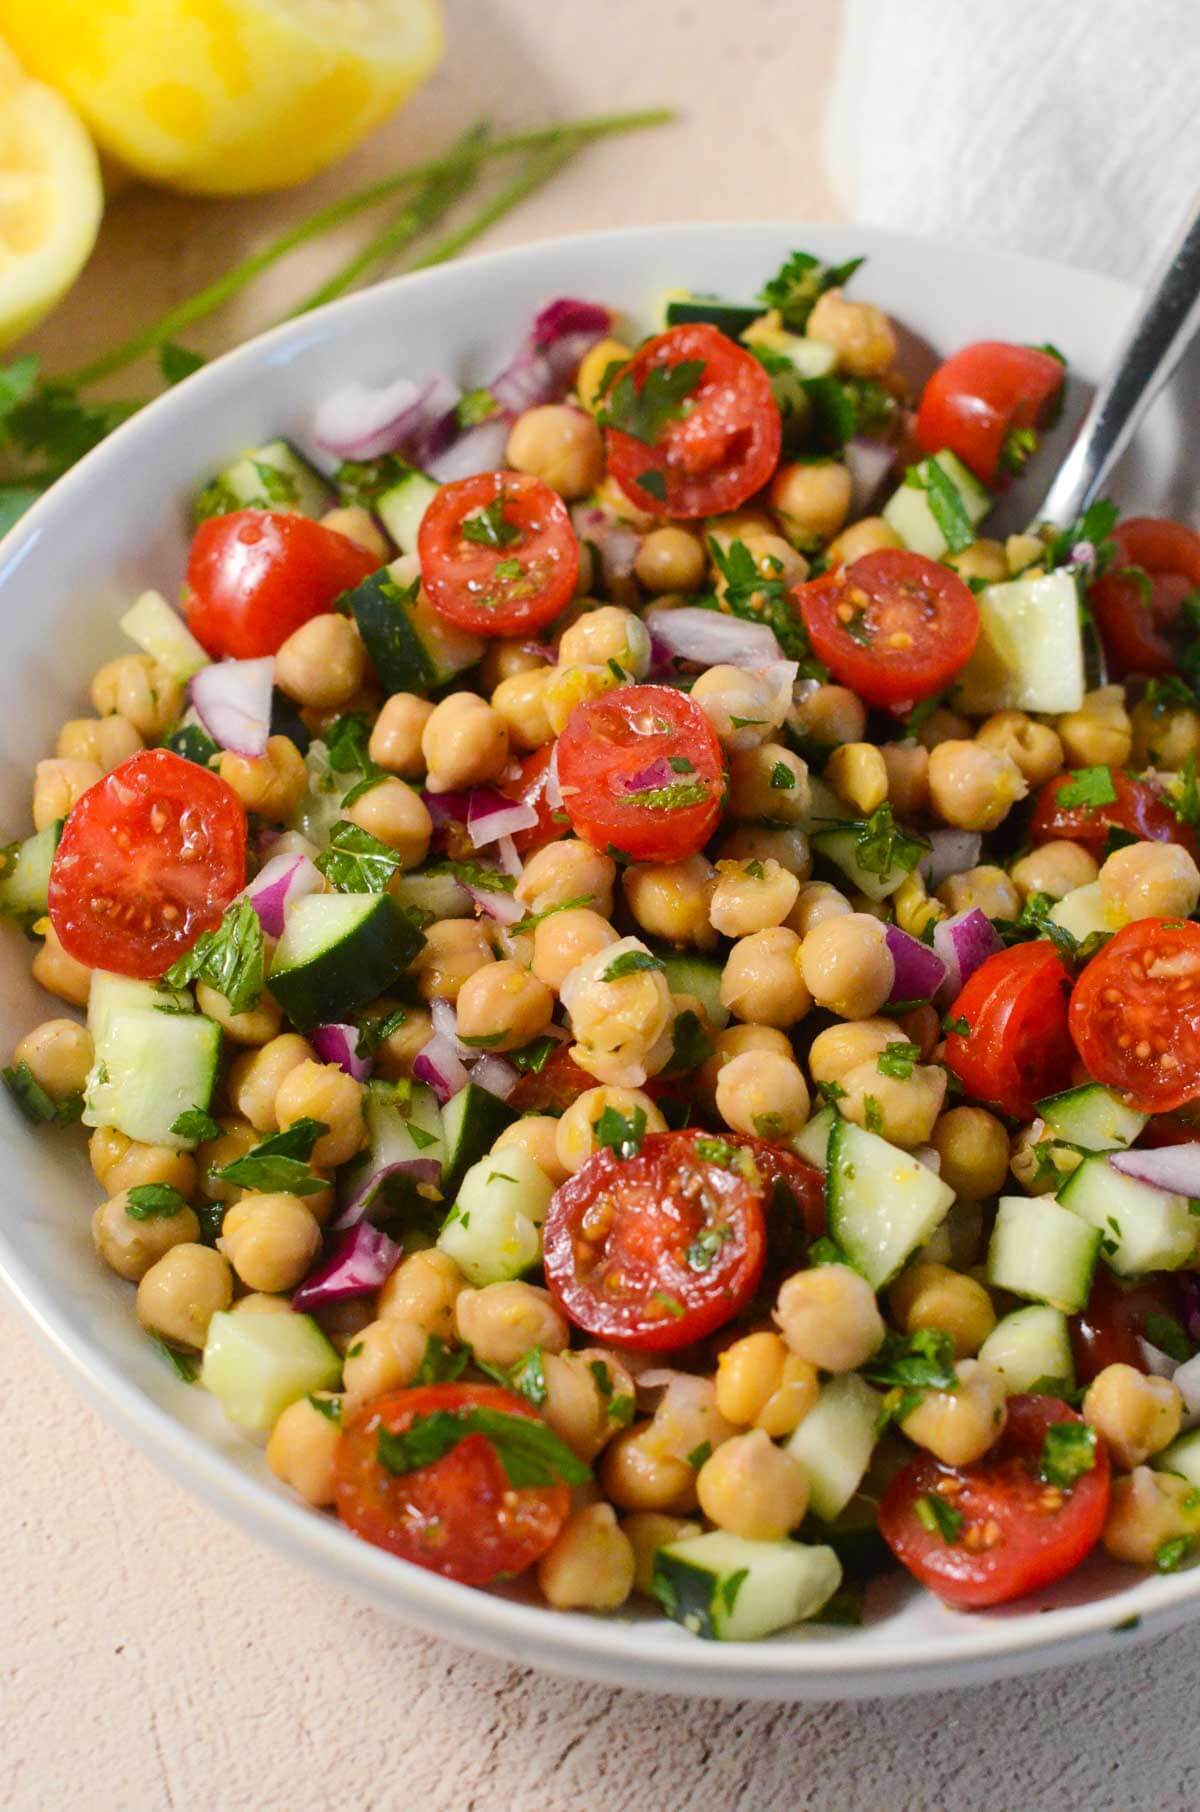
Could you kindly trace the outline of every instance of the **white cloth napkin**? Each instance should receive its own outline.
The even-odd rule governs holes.
[[[848,0],[826,129],[828,173],[851,218],[971,244],[1019,250],[1141,281],[1200,188],[1200,0]]]

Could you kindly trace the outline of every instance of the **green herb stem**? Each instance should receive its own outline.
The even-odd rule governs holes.
[[[516,179],[481,208],[468,220],[448,234],[409,268],[416,270],[429,268],[451,259],[548,181],[583,148],[583,140],[569,139],[564,143],[552,144],[526,161]]]

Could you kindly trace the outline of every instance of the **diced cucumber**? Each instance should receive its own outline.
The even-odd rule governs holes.
[[[183,685],[211,662],[208,654],[187,628],[182,619],[158,591],[148,590],[142,594],[120,619],[119,626],[132,641],[155,659],[174,678]]]
[[[716,1530],[660,1547],[654,1558],[651,1591],[668,1616],[699,1637],[728,1641],[757,1640],[813,1617],[836,1592],[842,1581],[842,1566],[832,1548],[790,1541],[755,1541]]]
[[[1003,1374],[1009,1394],[1027,1392],[1039,1379],[1058,1379],[1068,1390],[1074,1388],[1075,1369],[1066,1316],[1058,1308],[1038,1303],[1014,1311],[999,1320],[980,1348],[979,1358]]]
[[[338,1353],[311,1316],[295,1313],[257,1314],[217,1312],[210,1321],[202,1361],[201,1382],[218,1400],[232,1423],[255,1433],[268,1433],[285,1408],[311,1392],[336,1389],[341,1379],[342,1362]]]
[[[940,1177],[913,1156],[844,1118],[837,1118],[828,1141],[827,1191],[829,1231],[852,1263],[877,1291],[897,1274],[910,1254],[929,1239],[954,1202],[954,1192]]]
[[[1051,1197],[1002,1196],[1000,1201],[987,1256],[987,1282],[1017,1296],[1052,1305],[1067,1314],[1076,1313],[1087,1301],[1100,1244],[1100,1233]]]
[[[1154,1456],[1150,1463],[1155,1470],[1174,1473],[1185,1479],[1192,1485],[1200,1489],[1200,1429],[1194,1429],[1179,1436],[1164,1449]]]
[[[856,889],[873,901],[882,901],[897,890],[920,860],[922,849],[913,850],[910,860],[894,863],[881,875],[862,866],[858,860],[859,830],[856,825],[845,828],[830,828],[813,833],[810,840],[814,850],[837,866]]]
[[[304,758],[308,778],[306,789],[289,822],[293,830],[301,834],[319,849],[327,843],[334,825],[342,815],[341,802],[353,781],[353,775],[334,772],[330,766],[328,748],[324,741],[317,739],[311,742]]]
[[[1099,880],[1069,891],[1051,907],[1048,917],[1082,943],[1090,936],[1112,932],[1120,928],[1110,919],[1105,907]]]
[[[496,1139],[517,1116],[506,1102],[472,1081],[447,1102],[442,1117],[445,1144],[443,1166],[442,1188],[445,1199],[454,1203],[467,1172],[490,1151]]]
[[[672,291],[663,299],[662,316],[664,326],[669,327],[693,323],[706,323],[716,326],[719,330],[735,340],[765,312],[761,306],[728,302],[716,297],[695,294],[687,291]]]
[[[430,912],[435,920],[470,917],[474,914],[474,903],[471,896],[452,874],[418,871],[396,874],[387,890],[398,905]]]
[[[478,1286],[519,1277],[539,1261],[541,1254],[541,1230],[555,1188],[534,1160],[516,1146],[484,1158],[468,1170],[457,1192],[457,1198],[439,1234],[437,1245],[455,1260],[470,1282]]]
[[[793,1147],[797,1154],[822,1172],[827,1170],[829,1140],[837,1114],[832,1106],[823,1108],[815,1114],[792,1140]]]
[[[418,535],[421,521],[438,488],[437,482],[416,468],[410,468],[397,482],[378,496],[374,509],[402,554],[413,555],[417,553]]]
[[[195,501],[195,515],[197,520],[246,508],[257,508],[302,514],[317,519],[333,508],[337,500],[333,489],[307,460],[285,441],[277,440],[246,452],[208,483]]]
[[[1135,1276],[1151,1271],[1180,1269],[1194,1258],[1200,1245],[1200,1220],[1189,1211],[1188,1198],[1146,1184],[1115,1169],[1105,1154],[1086,1158],[1059,1191],[1060,1206],[1078,1216],[1099,1232],[1101,1253],[1112,1270],[1122,1276]]]
[[[809,807],[806,815],[798,821],[800,828],[810,835],[853,821],[856,815],[854,808],[840,798],[819,775],[809,774]]]
[[[906,547],[933,560],[940,560],[948,553],[959,551],[975,539],[974,530],[988,512],[992,500],[990,494],[951,451],[942,451],[909,469],[902,484],[884,507],[882,516]]]
[[[688,994],[699,1000],[710,1028],[719,1031],[729,1024],[730,1010],[721,1002],[721,983],[724,965],[719,961],[690,953],[658,951],[663,964],[664,976],[671,994]]]
[[[785,1443],[786,1451],[804,1467],[810,1486],[809,1510],[823,1521],[831,1522],[839,1516],[856,1493],[869,1466],[877,1442],[883,1403],[882,1395],[853,1372],[833,1376],[822,1387],[816,1402]]]
[[[0,857],[4,865],[0,872],[0,915],[30,922],[46,914],[49,876],[63,825],[63,820],[57,820],[23,841],[6,847]]]
[[[345,596],[344,602],[357,624],[377,676],[385,692],[408,691],[424,692],[445,684],[482,658],[484,641],[453,626],[436,612],[407,579],[408,565],[398,562],[369,577]]]
[[[191,1013],[195,1011],[190,991],[170,989],[152,982],[143,981],[110,972],[98,970],[93,973],[87,1008],[87,1025],[92,1037],[94,1050],[99,1052],[105,1043],[109,1023],[115,1012],[160,1009],[169,1012]]]
[[[1034,578],[1021,578],[988,587],[979,594],[980,634],[973,655],[958,677],[956,705],[974,715],[1009,709],[1054,713],[1077,710],[1083,702],[1085,681],[1078,584],[1073,574],[1065,569]]]
[[[1098,1152],[1130,1147],[1149,1119],[1149,1115],[1130,1108],[1117,1094],[1099,1084],[1086,1084],[1041,1100],[1036,1105],[1036,1112],[1044,1121],[1050,1134],[1090,1151]]]
[[[91,1127],[114,1127],[139,1143],[181,1149],[195,1144],[170,1130],[180,1115],[190,1108],[209,1109],[216,1083],[221,1049],[221,1029],[216,1022],[196,1013],[179,1013],[167,1008],[116,1009],[108,1014],[100,1041],[95,1044],[95,1060],[86,1085],[83,1123]]]
[[[436,1094],[424,1084],[406,1084],[401,1094],[386,1082],[369,1083],[363,1107],[367,1136],[366,1151],[339,1175],[339,1199],[343,1206],[359,1194],[358,1180],[363,1170],[375,1171],[378,1180],[363,1204],[368,1215],[377,1196],[386,1191],[389,1167],[429,1159],[444,1167],[446,1151],[442,1118]]]
[[[270,988],[282,1009],[302,1031],[325,1022],[345,1023],[355,1011],[386,991],[419,952],[424,939],[388,894],[311,894],[297,901],[289,912],[271,963]]]

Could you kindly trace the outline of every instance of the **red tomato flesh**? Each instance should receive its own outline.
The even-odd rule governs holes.
[[[552,1052],[541,1070],[524,1072],[508,1100],[517,1113],[561,1114],[583,1094],[596,1086],[596,1078],[576,1064],[567,1045],[563,1044]]]
[[[764,1207],[769,1186],[752,1161],[720,1137],[693,1130],[647,1135],[638,1154],[622,1159],[604,1147],[555,1193],[543,1229],[546,1282],[572,1323],[595,1337],[640,1351],[680,1349],[711,1333],[735,1315],[752,1294],[762,1272],[765,1255]]]
[[[88,966],[142,979],[158,977],[205,932],[218,924],[227,905],[245,885],[247,826],[244,808],[230,787],[217,775],[163,748],[133,754],[85,793],[68,816],[50,873],[48,907],[55,932],[67,953]]]
[[[1052,355],[1037,348],[987,340],[968,345],[942,364],[925,385],[914,428],[918,442],[927,454],[949,449],[985,484],[991,485],[1022,468],[1036,444],[1035,432],[1053,413],[1065,379],[1065,365]]]
[[[1080,1055],[1093,1079],[1121,1093],[1133,1107],[1148,1113],[1170,1112],[1200,1093],[1200,923],[1144,918],[1125,926],[1094,956],[1075,985],[1070,1004],[1070,1031]]]
[[[1086,1306],[1070,1320],[1071,1342],[1079,1383],[1088,1384],[1109,1365],[1121,1363],[1143,1372],[1148,1369],[1139,1342],[1142,1337],[1154,1343],[1147,1329],[1147,1318],[1154,1315],[1166,1316],[1179,1323],[1184,1323],[1184,1307],[1179,1279],[1170,1273],[1155,1273],[1129,1284],[1119,1280],[1103,1265],[1097,1265]]]
[[[513,1488],[491,1442],[482,1434],[470,1434],[441,1458],[416,1471],[396,1476],[378,1458],[378,1432],[404,1433],[418,1417],[485,1407],[536,1421],[536,1414],[525,1399],[499,1386],[451,1383],[395,1390],[363,1406],[341,1430],[334,1461],[334,1500],[338,1515],[360,1538],[452,1580],[479,1587],[525,1571],[550,1548],[570,1511],[571,1495],[567,1485]]]
[[[1181,821],[1159,794],[1147,783],[1133,778],[1112,766],[1108,770],[1115,800],[1099,806],[1062,805],[1058,795],[1075,784],[1075,776],[1067,771],[1046,782],[1037,796],[1031,828],[1032,841],[1038,844],[1061,838],[1081,843],[1101,862],[1104,858],[1110,828],[1124,830],[1142,841],[1178,842],[1195,855],[1196,841],[1193,829]]]
[[[615,848],[637,860],[673,862],[698,851],[712,835],[723,809],[726,781],[724,757],[716,734],[701,708],[686,694],[664,685],[629,685],[575,707],[558,742],[557,768],[564,808],[577,835],[599,850]]]
[[[274,654],[286,639],[312,618],[332,610],[338,597],[377,569],[379,561],[343,535],[300,515],[248,509],[209,519],[200,526],[193,539],[188,561],[186,613],[189,628],[211,656],[250,659]]]
[[[879,1531],[905,1568],[947,1603],[960,1609],[979,1609],[1011,1601],[1045,1588],[1075,1568],[1098,1543],[1109,1501],[1110,1466],[1103,1440],[1097,1440],[1094,1466],[1068,1488],[1048,1486],[1037,1477],[1046,1430],[1056,1423],[1083,1421],[1058,1399],[1029,1394],[1009,1398],[1006,1431],[993,1449],[975,1464],[955,1469],[926,1454],[910,1462],[892,1479],[880,1503]],[[938,1496],[964,1519],[953,1542],[923,1525],[915,1506],[926,1496]]]
[[[426,511],[417,538],[423,585],[436,611],[460,627],[482,636],[519,636],[542,628],[560,614],[574,595],[579,573],[579,546],[563,499],[539,479],[516,472],[487,472],[441,486]]]
[[[1114,553],[1107,572],[1090,587],[1089,598],[1113,674],[1119,678],[1131,673],[1165,677],[1176,670],[1176,653],[1171,633],[1185,597],[1200,588],[1200,533],[1171,519],[1133,518],[1119,524],[1113,533]]]
[[[866,555],[849,566],[798,586],[794,592],[815,653],[830,669],[834,678],[874,705],[897,708],[913,703],[943,688],[970,658],[980,633],[979,605],[967,585],[949,568],[903,549],[885,549]]]
[[[605,404],[612,411],[630,382],[641,397],[662,381],[662,375],[687,362],[700,367],[688,392],[648,442],[612,425],[605,429],[608,469],[638,508],[653,515],[687,518],[715,515],[735,509],[769,481],[778,461],[781,443],[781,419],[768,376],[756,358],[708,323],[676,326],[644,343],[608,386]]]
[[[1013,946],[990,957],[971,975],[949,1010],[949,1020],[966,1020],[968,1033],[953,1031],[946,1038],[945,1060],[969,1096],[1018,1119],[1029,1119],[1036,1101],[1069,1085],[1074,1053],[1068,1029],[1067,999],[1072,981],[1052,945],[1041,940]]]

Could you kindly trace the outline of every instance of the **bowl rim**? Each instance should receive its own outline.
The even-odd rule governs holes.
[[[962,1632],[888,1640],[878,1629],[857,1659],[853,1630],[807,1642],[681,1643],[675,1625],[562,1613],[457,1584],[393,1557],[251,1475],[145,1393],[121,1367],[75,1334],[65,1305],[9,1245],[0,1224],[0,1280],[17,1309],[85,1395],[147,1455],[202,1499],[287,1554],[427,1632],[555,1671],[646,1688],[735,1697],[863,1697],[897,1690],[896,1672],[905,1674],[903,1690],[931,1690],[1107,1652],[1118,1630],[1141,1640],[1166,1633],[1200,1609],[1200,1573],[1138,1579],[1122,1592],[1053,1610],[962,1620]],[[874,254],[954,253],[1012,283],[1024,272],[1105,290],[1114,311],[1131,309],[1137,292],[1128,283],[1053,261],[852,223],[741,220],[684,222],[560,234],[387,280],[272,328],[212,359],[185,383],[158,396],[88,453],[0,539],[0,585],[33,553],[45,532],[79,503],[107,461],[135,445],[139,436],[204,408],[205,392],[284,354],[300,356],[309,340],[344,337],[358,318],[378,315],[397,294],[432,293],[468,267],[486,280],[588,244],[616,250],[677,240],[777,235],[815,244],[852,237]]]

